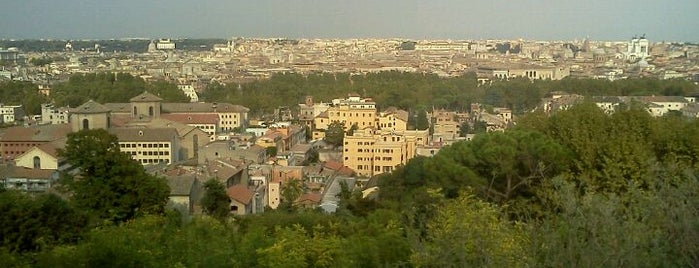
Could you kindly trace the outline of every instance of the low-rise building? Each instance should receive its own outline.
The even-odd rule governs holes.
[[[0,123],[9,124],[13,123],[17,120],[21,120],[24,116],[25,115],[24,110],[22,105],[6,105],[0,104]]]

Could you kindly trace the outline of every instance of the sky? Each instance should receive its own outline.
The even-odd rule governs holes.
[[[2,4],[3,14],[0,18],[0,39],[102,39],[135,37],[148,38],[220,38],[243,37],[332,38],[472,39],[574,40],[588,37],[593,40],[626,40],[635,35],[645,34],[652,41],[676,41],[699,42],[699,0],[470,0],[270,0],[20,0],[7,0]]]

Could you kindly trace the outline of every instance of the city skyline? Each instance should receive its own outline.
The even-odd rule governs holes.
[[[588,37],[595,40],[625,40],[635,35],[643,34],[655,41],[676,41],[699,42],[699,21],[692,17],[699,12],[699,3],[695,1],[677,0],[670,3],[646,0],[636,1],[541,1],[527,0],[515,2],[499,0],[487,2],[469,3],[453,0],[440,0],[427,2],[414,0],[394,1],[289,1],[273,0],[236,3],[222,0],[192,1],[181,0],[161,1],[137,1],[30,0],[5,3],[6,10],[13,10],[0,18],[1,39],[73,39],[150,38],[166,37],[175,38],[229,38],[234,36],[257,37],[319,38],[394,38],[417,39],[492,39],[570,40]]]

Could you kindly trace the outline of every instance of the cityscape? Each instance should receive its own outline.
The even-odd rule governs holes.
[[[475,4],[468,11],[452,1],[437,1],[433,11],[426,3],[357,4],[365,9],[338,3],[308,4],[265,3],[266,12],[244,3],[226,14],[211,11],[209,22],[190,4],[176,1],[164,11],[186,10],[195,15],[186,26],[166,15],[152,15],[152,26],[137,29],[144,18],[125,15],[112,29],[98,28],[117,19],[100,3],[84,9],[105,17],[89,27],[74,21],[80,5],[67,0],[63,16],[45,10],[45,21],[34,25],[13,24],[0,39],[0,210],[0,267],[86,266],[111,267],[504,267],[558,266],[693,267],[699,265],[699,183],[696,172],[699,162],[699,39],[683,28],[664,31],[665,21],[652,25],[635,15],[622,14],[617,20],[642,26],[623,36],[590,18],[589,31],[566,32],[560,28],[577,29],[578,14],[552,15],[581,5],[555,3],[553,11]],[[561,26],[521,32],[465,30],[471,39],[453,33],[451,26],[429,28],[421,24],[466,20],[440,18],[432,13],[458,7],[479,20],[488,20],[478,10],[499,9],[490,15],[530,21],[540,27],[543,14],[560,20]],[[221,33],[212,25],[195,34],[187,29],[203,24],[228,23],[236,17],[240,33],[267,35],[276,26],[280,37],[206,37]],[[699,6],[683,1],[674,19],[689,28],[698,24],[687,19]],[[59,29],[51,36],[36,28],[60,19],[80,30]],[[401,28],[387,22],[410,15],[414,17]],[[212,0],[202,5],[232,8],[231,4]],[[671,19],[670,10],[647,17]],[[291,13],[304,18],[305,24],[294,25]],[[364,20],[351,25],[350,10]],[[33,7],[12,3],[11,9],[22,11]],[[642,0],[637,7],[660,7]],[[309,24],[320,17],[329,25]],[[268,15],[264,24],[253,15]],[[369,21],[377,28],[360,30]],[[158,20],[180,27],[165,28]],[[608,12],[596,6],[587,11]],[[101,37],[107,35],[152,37]]]

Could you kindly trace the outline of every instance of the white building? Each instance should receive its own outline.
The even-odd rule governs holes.
[[[635,36],[630,40],[627,47],[627,52],[625,53],[626,59],[632,61],[639,60],[643,60],[649,56],[649,41],[645,38],[645,34],[639,38]]]
[[[176,46],[174,42],[169,39],[159,39],[156,45],[156,48],[159,50],[175,50]]]
[[[41,124],[62,124],[69,123],[69,108],[66,107],[62,108],[57,108],[52,104],[42,104]]]
[[[181,90],[182,90],[185,95],[190,98],[190,102],[199,102],[199,99],[196,91],[195,90],[193,85],[191,84],[178,84],[177,87]]]
[[[24,112],[22,106],[23,105],[6,105],[0,104],[0,123],[14,123],[18,118],[20,119],[24,116]]]

